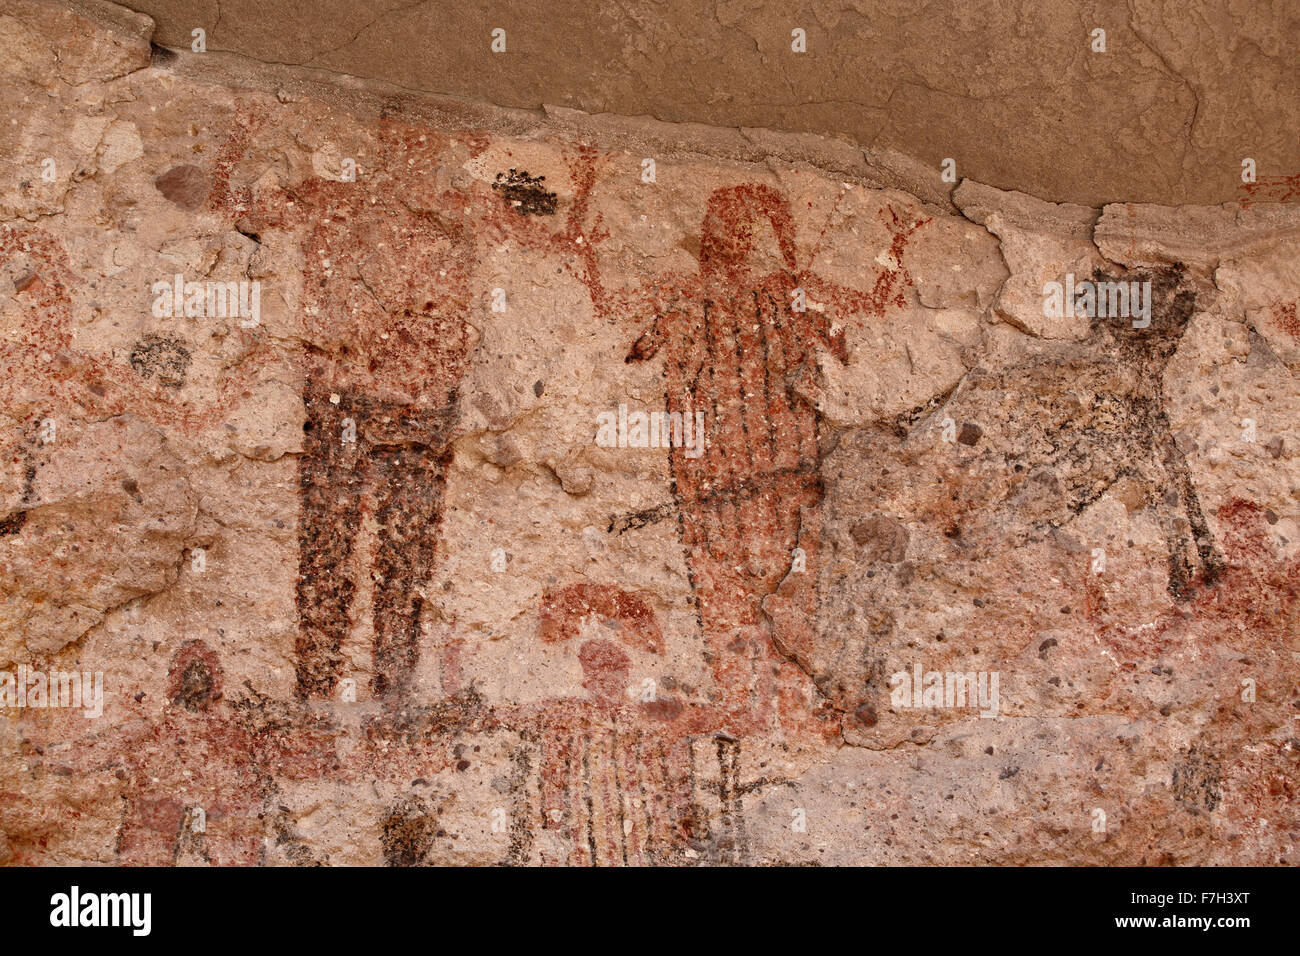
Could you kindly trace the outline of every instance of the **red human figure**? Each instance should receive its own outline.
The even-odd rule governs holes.
[[[66,759],[77,774],[112,771],[124,784],[122,816],[114,849],[117,864],[128,865],[165,865],[195,863],[218,865],[255,865],[265,862],[267,827],[280,779],[317,779],[337,771],[338,765],[332,731],[319,722],[296,726],[258,725],[229,702],[223,692],[223,673],[216,654],[200,639],[186,642],[172,658],[168,676],[169,705],[157,720],[123,722],[72,744],[68,757],[39,758],[53,764]],[[46,745],[46,752],[62,753]]]
[[[826,282],[796,263],[794,224],[787,203],[773,187],[746,184],[714,191],[703,220],[698,275],[674,276],[651,292],[654,323],[632,346],[626,361],[646,361],[662,352],[667,410],[688,415],[703,411],[707,438],[701,455],[681,446],[670,449],[673,490],[682,515],[682,534],[709,660],[736,733],[759,729],[783,718],[798,723],[811,710],[806,680],[794,665],[809,652],[815,615],[815,578],[823,489],[820,475],[819,412],[804,385],[813,378],[818,346],[845,361],[844,333],[834,326],[854,315],[882,316],[890,305],[904,305],[903,289],[912,282],[901,261],[909,237],[928,220],[905,221],[889,210],[892,265],[880,272],[870,293]],[[775,235],[776,268],[761,264],[758,231],[767,225]]]
[[[304,358],[305,452],[299,463],[300,497],[297,666],[297,695],[302,699],[329,698],[342,674],[343,650],[357,588],[353,564],[365,512],[379,524],[371,562],[374,692],[395,704],[406,699],[418,657],[423,603],[418,586],[435,562],[446,474],[451,463],[458,388],[477,337],[469,320],[474,303],[486,290],[473,290],[472,277],[482,241],[511,235],[530,248],[576,254],[576,265],[567,263],[597,298],[600,294],[594,247],[604,236],[598,215],[587,229],[589,193],[597,173],[593,152],[584,149],[568,161],[576,192],[562,228],[553,231],[510,207],[494,189],[441,190],[439,172],[450,163],[447,137],[389,123],[378,128],[380,162],[355,182],[314,178],[260,195],[230,188],[229,177],[261,122],[256,114],[243,119],[220,156],[211,206],[251,222],[258,229],[277,228],[292,232],[301,242],[304,272],[304,333],[309,346]],[[482,152],[487,140],[469,134],[470,150]]]
[[[631,695],[633,655],[663,654],[663,638],[653,610],[636,595],[610,585],[580,583],[545,593],[542,600],[539,636],[544,643],[576,644],[584,621],[594,620],[611,636],[587,639],[574,649],[583,672],[583,696],[549,698],[537,704],[500,708],[495,715],[502,725],[517,730],[525,742],[522,753],[537,784],[541,832],[553,831],[567,837],[568,853],[558,858],[548,843],[538,850],[543,863],[597,866],[678,862],[694,819],[689,735],[702,733],[715,723],[704,710],[637,689]],[[533,844],[532,829],[536,818],[526,777],[517,780],[516,828]],[[528,850],[522,847],[509,862],[527,862]]]
[[[303,327],[308,347],[303,357],[304,453],[299,460],[299,570],[297,584],[296,694],[301,700],[330,698],[343,674],[343,644],[352,626],[350,612],[358,588],[353,565],[367,512],[378,525],[369,562],[375,695],[395,703],[405,699],[418,657],[423,603],[418,586],[435,561],[446,471],[451,461],[457,390],[476,336],[468,320],[471,306],[470,280],[476,253],[465,215],[467,196],[435,186],[449,143],[444,137],[391,123],[379,126],[377,164],[355,182],[314,178],[262,192],[231,187],[229,180],[264,120],[255,113],[241,118],[218,159],[209,207],[243,220],[258,231],[281,230],[300,245],[303,265]]]

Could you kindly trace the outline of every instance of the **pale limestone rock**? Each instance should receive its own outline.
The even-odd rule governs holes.
[[[0,191],[0,665],[103,672],[103,712],[21,709],[0,745],[0,773],[23,784],[0,808],[0,862],[291,864],[1293,863],[1295,582],[1300,555],[1299,226],[1293,205],[1070,207],[966,180],[951,192],[925,162],[800,134],[663,124],[552,107],[533,115],[179,54],[150,63],[146,20],[120,11],[115,27],[23,1],[0,14],[0,144],[24,172]],[[1153,284],[1152,322],[1044,315],[1043,284],[1095,274]],[[600,440],[602,420],[688,408],[705,414],[705,445]],[[228,309],[158,316],[155,285],[260,282],[257,317]],[[928,674],[972,676],[966,700],[925,701]],[[183,827],[185,808],[220,802],[201,841]],[[921,705],[897,688],[921,669]]]
[[[1067,272],[1079,281],[1088,280],[1105,264],[1092,241],[1092,225],[1096,217],[1094,209],[1067,204],[1049,204],[1020,193],[1003,192],[965,180],[953,194],[953,200],[967,217],[983,225],[1000,240],[1000,252],[1011,274],[1000,288],[993,308],[997,316],[1036,337],[1080,340],[1087,335],[1089,324],[1087,316],[1048,315],[1045,306],[1045,285],[1050,282],[1064,283]]]

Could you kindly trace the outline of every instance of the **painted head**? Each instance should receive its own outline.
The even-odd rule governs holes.
[[[604,640],[588,640],[581,645],[578,656],[584,675],[583,686],[592,696],[604,700],[616,700],[622,696],[628,685],[631,667],[630,656],[615,642]]]
[[[700,255],[701,274],[706,277],[740,280],[750,273],[767,274],[776,271],[795,272],[794,226],[788,203],[775,188],[759,184],[743,184],[719,189],[711,195],[703,222]]]
[[[191,713],[197,714],[209,711],[222,697],[221,689],[222,671],[216,653],[201,640],[195,639],[185,642],[173,657],[169,669],[169,687],[168,696],[171,702]]]

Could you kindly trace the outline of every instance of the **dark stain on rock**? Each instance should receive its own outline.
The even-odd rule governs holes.
[[[11,513],[0,519],[0,537],[18,533],[24,526],[27,519],[27,511],[20,510]]]
[[[676,512],[676,508],[670,504],[663,504],[620,515],[611,515],[607,528],[607,533],[621,535],[627,531],[638,529],[654,524],[671,516]]]
[[[169,670],[169,700],[193,714],[209,710],[222,696],[220,686],[221,670],[216,654],[203,641],[195,639],[185,643],[173,658]]]
[[[173,51],[159,45],[151,41],[150,46],[150,60],[151,66],[160,67],[167,66],[176,60],[177,54]]]
[[[857,707],[854,712],[854,717],[862,726],[870,728],[875,726],[878,722],[878,714],[875,708],[872,704],[864,702]]]
[[[470,687],[442,700],[426,705],[413,705],[396,699],[389,701],[384,711],[368,720],[364,727],[368,740],[391,742],[400,741],[413,745],[435,737],[453,737],[489,725],[492,719],[491,710],[477,689]]]
[[[854,524],[850,530],[850,534],[856,545],[861,549],[860,556],[864,562],[873,563],[879,562],[896,563],[904,560],[909,539],[909,534],[905,526],[891,515],[877,514]]]
[[[503,194],[505,202],[522,215],[552,215],[556,212],[558,200],[555,193],[547,191],[543,184],[546,176],[531,177],[527,172],[511,168],[508,174],[498,173],[492,187]]]
[[[207,175],[200,167],[189,164],[182,164],[173,167],[157,177],[154,181],[155,188],[168,200],[184,209],[192,211],[201,207],[206,200],[210,188]]]
[[[1194,744],[1183,753],[1175,764],[1172,773],[1171,790],[1175,798],[1191,812],[1211,812],[1217,807],[1221,799],[1221,772],[1217,759],[1199,745]]]
[[[191,354],[180,339],[173,336],[148,333],[138,342],[130,354],[129,361],[132,368],[145,379],[156,378],[159,384],[173,389],[183,386],[191,360]]]
[[[514,866],[523,865],[527,862],[533,845],[533,837],[530,821],[528,782],[531,775],[531,764],[528,745],[515,748],[511,754],[511,772],[508,785],[512,805],[508,852],[504,864]]]
[[[29,462],[24,469],[24,474],[22,486],[22,501],[24,504],[33,502],[36,497],[34,485],[37,474],[37,469],[35,464],[31,463],[30,451],[26,456]]]
[[[212,694],[212,675],[201,660],[193,660],[187,667],[181,678],[181,688],[174,702],[193,712],[203,709]]]
[[[423,799],[417,796],[409,796],[391,807],[380,823],[380,840],[385,860],[388,866],[416,866],[424,862],[432,846],[437,830],[436,820]]]

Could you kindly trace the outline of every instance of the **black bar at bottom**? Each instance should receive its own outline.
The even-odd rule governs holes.
[[[970,868],[641,870],[599,874],[578,870],[541,874],[531,870],[345,869],[122,869],[82,868],[0,869],[0,899],[4,899],[6,949],[15,953],[26,939],[114,939],[131,946],[141,943],[270,944],[341,946],[405,939],[443,945],[465,933],[491,947],[516,939],[541,943],[550,938],[604,939],[612,945],[702,945],[715,935],[729,946],[748,936],[768,945],[806,933],[810,944],[844,932],[868,945],[886,944],[892,932],[945,947],[975,945],[981,938],[1007,945],[1098,939],[1186,943],[1191,936],[1229,947],[1262,928],[1278,933],[1291,922],[1283,911],[1294,895],[1294,874],[1285,869]]]

